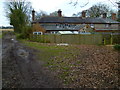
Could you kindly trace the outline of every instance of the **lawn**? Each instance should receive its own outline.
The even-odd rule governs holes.
[[[111,47],[107,46],[88,45],[76,45],[62,46],[58,46],[55,44],[44,44],[35,42],[25,41],[22,40],[22,43],[32,48],[39,50],[40,51],[36,54],[39,58],[39,60],[41,60],[45,62],[44,66],[48,68],[53,72],[55,73],[55,76],[61,79],[66,87],[77,88],[83,87],[98,88],[103,87],[113,88],[118,86],[118,55],[120,54]]]

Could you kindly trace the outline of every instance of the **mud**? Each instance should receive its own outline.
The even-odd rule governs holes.
[[[36,55],[35,57],[34,52],[36,52],[36,50],[31,49],[23,45],[17,41],[14,34],[10,32],[6,34],[5,34],[2,40],[2,88],[62,88],[63,86],[61,82],[55,77],[53,77],[49,70],[47,70],[42,66],[43,64],[43,62],[37,60]]]

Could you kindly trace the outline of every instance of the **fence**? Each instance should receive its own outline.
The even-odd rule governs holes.
[[[119,35],[111,35],[113,36],[109,35],[95,34],[91,34],[83,35],[79,34],[77,35],[31,35],[30,38],[31,41],[35,41],[43,43],[61,43],[76,44],[82,44],[93,45],[108,44],[113,44],[120,43],[120,36]],[[119,36],[119,38],[117,37]]]

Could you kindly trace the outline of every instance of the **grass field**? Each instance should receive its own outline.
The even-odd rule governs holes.
[[[0,31],[14,31],[14,29],[0,29]]]

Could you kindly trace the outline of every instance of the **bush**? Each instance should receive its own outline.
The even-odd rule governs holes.
[[[25,39],[26,38],[24,34],[17,34],[16,37],[18,39]]]
[[[23,28],[22,33],[20,33],[16,35],[17,39],[25,39],[30,38],[30,34],[32,33],[32,28],[29,26],[27,26]]]
[[[118,44],[117,44],[113,46],[115,50],[120,51],[120,45]]]

